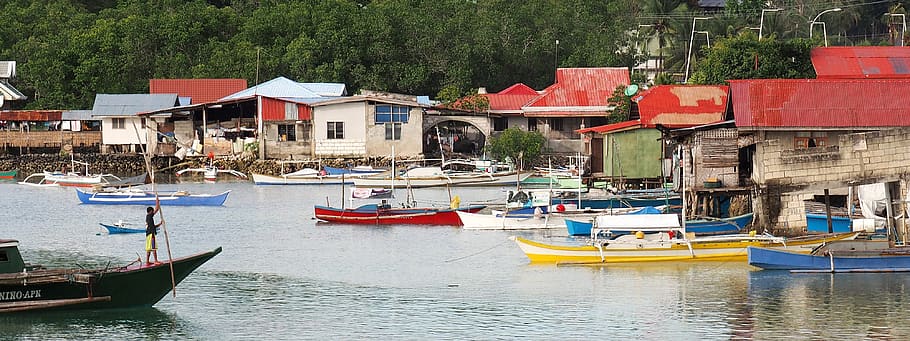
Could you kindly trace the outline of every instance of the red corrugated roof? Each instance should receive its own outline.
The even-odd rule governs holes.
[[[526,95],[539,96],[538,92],[532,88],[522,83],[517,83],[495,94],[504,95]]]
[[[599,133],[605,133],[617,131],[635,127],[637,128],[642,126],[641,121],[637,120],[630,120],[632,121],[627,121],[605,125],[576,130],[577,133],[586,133],[590,132]]]
[[[517,83],[497,93],[487,94],[483,95],[490,101],[490,112],[507,113],[513,113],[520,114],[522,107],[534,99],[541,96],[537,91],[522,83]]]
[[[823,47],[811,49],[811,60],[819,79],[842,78],[910,78],[910,48],[895,46],[878,46],[856,47],[838,46],[840,47]]]
[[[11,111],[4,111],[0,112],[0,121],[60,121],[62,117],[62,110],[13,110]]]
[[[879,127],[910,126],[910,98],[900,94],[910,93],[910,80],[902,79],[772,79],[768,80],[730,80],[731,93],[736,126],[741,129],[758,128],[845,128],[860,127],[864,128]]]
[[[653,87],[636,97],[641,121],[644,127],[654,127],[658,124],[673,128],[677,128],[708,124],[723,121],[727,103],[728,91],[728,86],[720,85],[663,85]]]
[[[556,75],[557,82],[544,90],[544,95],[528,104],[526,107],[534,108],[549,107],[609,106],[608,99],[619,85],[628,85],[630,81],[628,69],[621,67],[616,68],[559,68]],[[557,109],[561,111],[573,111],[564,109]]]
[[[238,92],[247,88],[247,81],[244,79],[150,79],[150,94],[171,94],[175,93],[181,97],[190,97],[193,104],[202,103],[213,102],[219,99]]]

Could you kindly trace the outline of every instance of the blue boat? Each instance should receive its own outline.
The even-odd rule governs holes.
[[[109,234],[117,234],[140,233],[145,233],[145,228],[137,229],[131,228],[127,228],[120,226],[114,225],[110,225],[99,223],[102,227],[106,228]]]
[[[810,232],[828,233],[827,215],[821,214],[806,213],[807,225],[807,230]],[[840,216],[831,216],[833,232],[836,233],[851,232],[851,218]]]
[[[130,190],[88,192],[81,189],[76,189],[77,195],[80,201],[84,204],[119,205],[137,205],[154,206],[156,201],[156,195],[154,192]],[[222,206],[230,193],[230,190],[217,194],[190,194],[184,191],[159,192],[157,198],[162,206]]]
[[[753,220],[753,213],[748,213],[743,215],[733,217],[718,219],[699,219],[686,221],[686,231],[695,233],[697,235],[716,235],[736,233],[741,230]],[[566,219],[566,224],[569,235],[578,236],[590,235],[593,224],[593,221],[582,221]],[[655,214],[646,211],[647,208],[631,214]],[[613,234],[619,235],[631,233],[633,231],[619,231]],[[652,210],[657,210],[651,207]]]
[[[552,204],[578,204],[578,208],[602,209],[619,208],[636,207],[659,206],[664,205],[677,206],[681,205],[681,198],[675,195],[670,197],[638,196],[616,196],[588,198],[582,198],[579,204],[578,198],[556,198],[552,199]]]
[[[885,239],[877,240],[849,240],[830,242],[817,248],[808,254],[757,247],[748,247],[747,252],[748,264],[767,270],[787,270],[807,272],[903,272],[910,271],[910,247],[891,247],[889,241]]]

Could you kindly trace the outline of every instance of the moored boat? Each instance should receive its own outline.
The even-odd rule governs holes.
[[[786,270],[816,272],[905,272],[910,271],[910,247],[902,246],[894,247],[887,239],[875,240],[862,239],[831,242],[818,247],[808,254],[758,247],[748,247],[748,264],[767,270]]]
[[[8,171],[0,171],[0,179],[14,179],[18,172],[18,170],[10,170]]]
[[[111,225],[102,223],[98,223],[107,230],[109,234],[121,234],[138,233],[142,233],[146,232],[145,228],[132,228],[124,227],[125,225],[121,222]]]
[[[513,186],[530,176],[532,173],[520,173],[512,171],[492,172],[454,172],[446,171],[439,167],[416,167],[405,172],[399,176],[381,175],[357,178],[352,181],[356,187],[374,187],[389,188],[395,186],[407,186],[415,188],[450,186]]]
[[[219,206],[223,205],[231,191],[227,190],[219,194],[191,194],[185,191],[173,191],[165,192],[159,191],[157,195],[153,192],[127,188],[129,189],[105,190],[90,192],[79,189],[75,190],[80,201],[84,204],[121,205],[139,205],[154,206],[157,198],[161,205],[176,206]]]
[[[695,233],[698,236],[729,234],[739,232],[751,222],[753,218],[753,213],[747,213],[742,215],[725,218],[705,218],[690,220],[686,220],[686,231]],[[566,224],[569,235],[578,236],[590,235],[593,224],[593,219],[580,220],[571,218],[567,218]],[[623,234],[627,234],[635,231],[613,231],[616,233]],[[649,213],[657,213],[653,211]]]
[[[46,269],[25,264],[18,250],[18,240],[0,240],[0,253],[6,256],[6,261],[0,263],[0,293],[2,297],[0,304],[0,312],[12,312],[63,309],[87,309],[148,307],[154,305],[172,289],[172,285],[178,284],[200,266],[221,252],[221,247],[205,252],[154,265],[145,265],[133,263],[118,267],[108,267],[101,269],[86,269],[79,267],[63,269]]]
[[[455,208],[418,207],[404,208],[392,208],[387,204],[368,204],[353,208],[344,209],[317,205],[315,207],[315,218],[330,222],[353,224],[383,225],[398,224],[431,225],[442,225],[461,226],[461,222],[456,212],[477,212],[486,207],[482,205],[473,205]]]
[[[696,260],[715,260],[730,261],[746,259],[746,246],[760,246],[807,253],[814,247],[830,241],[855,238],[857,233],[814,235],[796,238],[786,238],[752,233],[697,237],[680,227],[678,217],[674,214],[651,214],[646,220],[642,220],[641,216],[623,215],[597,217],[604,222],[592,232],[592,239],[585,245],[556,245],[537,242],[518,237],[512,237],[532,263],[570,263],[593,264],[623,262],[642,262]],[[610,229],[641,231],[633,235],[622,235],[613,239]],[[648,226],[642,226],[642,221],[648,222]]]

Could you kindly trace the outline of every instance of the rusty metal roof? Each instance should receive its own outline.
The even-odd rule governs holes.
[[[494,113],[507,113],[522,114],[521,108],[533,100],[541,96],[537,91],[522,83],[517,83],[497,93],[483,94],[489,101],[489,112]]]
[[[0,121],[60,121],[62,116],[62,110],[14,110],[10,111],[0,111]]]
[[[607,133],[633,129],[642,128],[641,121],[637,120],[631,120],[622,122],[599,126],[581,129],[576,130],[577,133],[589,133],[589,132],[605,134]]]
[[[150,94],[176,94],[181,97],[190,97],[193,104],[212,102],[229,95],[238,92],[247,88],[247,81],[244,79],[152,79],[149,81],[150,89]]]
[[[628,69],[621,67],[612,67],[608,68],[559,68],[556,74],[557,82],[543,91],[543,95],[533,101],[523,108],[526,113],[533,111],[543,112],[570,113],[581,107],[600,107],[605,109],[610,106],[608,100],[618,86],[630,84],[630,78]]]
[[[843,129],[906,126],[910,126],[910,98],[901,94],[910,93],[910,79],[765,79],[761,80],[730,80],[730,84],[734,115],[737,128],[745,130],[797,128]]]
[[[727,108],[728,86],[720,85],[663,85],[653,87],[635,97],[639,109],[640,119],[644,127],[654,127],[658,124],[673,128],[687,127],[712,123],[722,121]]]
[[[811,49],[811,59],[818,79],[845,78],[910,78],[910,48],[897,46],[877,46],[855,47],[841,46],[837,47],[823,47]]]

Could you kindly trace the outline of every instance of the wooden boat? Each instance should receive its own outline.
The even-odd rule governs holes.
[[[423,207],[399,208],[391,208],[387,203],[363,205],[356,208],[344,209],[315,205],[315,218],[322,220],[332,222],[355,224],[383,225],[398,224],[433,225],[443,225],[460,226],[461,222],[456,212],[477,212],[486,207],[482,205],[472,205],[455,209],[449,208]]]
[[[8,171],[0,171],[0,179],[14,179],[18,172],[18,170],[10,170]]]
[[[238,178],[247,179],[247,175],[241,172],[235,170],[229,169],[219,169],[213,165],[209,165],[202,168],[189,168],[178,171],[176,174],[178,177],[187,173],[191,174],[202,173],[203,177],[206,181],[216,181],[219,174],[225,174],[232,175]]]
[[[122,179],[114,175],[110,174],[83,175],[76,173],[47,172],[46,171],[41,173],[35,173],[30,175],[18,183],[20,184],[41,187],[55,187],[60,186],[83,187],[91,187],[99,185],[103,186]]]
[[[0,264],[0,312],[8,313],[25,311],[71,309],[87,309],[149,307],[155,304],[172,289],[171,270],[172,264],[174,284],[178,284],[200,266],[221,252],[221,247],[205,252],[150,266],[144,266],[135,262],[123,266],[100,269],[86,269],[79,267],[63,269],[46,269],[39,267],[25,265],[18,250],[18,240],[0,240],[0,254],[5,255],[6,260]]]
[[[305,168],[294,172],[277,176],[252,173],[253,182],[257,185],[329,185],[352,184],[356,178],[367,176],[375,173],[365,173],[353,174],[355,173],[329,174],[327,172],[309,168]]]
[[[109,234],[120,234],[139,233],[143,233],[146,231],[145,228],[128,228],[123,226],[125,225],[121,222],[116,224],[111,225],[100,223],[99,224],[107,230]]]
[[[812,272],[905,272],[910,271],[910,247],[903,246],[893,247],[887,239],[875,240],[849,240],[832,242],[818,247],[808,254],[758,247],[748,247],[748,264],[767,270],[790,270]]]
[[[514,186],[531,175],[531,173],[519,173],[511,171],[495,172],[454,172],[446,171],[439,167],[415,167],[396,177],[392,177],[388,174],[383,176],[371,176],[353,179],[355,187],[372,187],[389,188],[393,186],[409,186],[413,188],[418,188],[448,186]]]
[[[816,235],[797,238],[786,238],[767,235],[743,234],[696,237],[692,233],[688,233],[680,227],[678,217],[674,214],[648,214],[651,228],[640,226],[642,219],[629,215],[603,216],[597,218],[604,221],[603,228],[592,232],[593,237],[587,245],[555,245],[536,242],[519,237],[511,237],[533,263],[560,263],[599,264],[603,263],[704,260],[714,260],[729,261],[746,259],[746,246],[759,246],[808,253],[814,247],[833,240],[854,239],[858,233]],[[609,231],[614,228],[621,230],[636,229],[643,232],[633,235],[622,235],[613,239]]]
[[[753,213],[748,213],[738,216],[718,219],[716,218],[704,218],[686,221],[686,231],[695,233],[695,235],[700,236],[738,233],[753,220]],[[576,236],[583,236],[590,235],[592,227],[594,223],[593,219],[580,220],[566,217],[566,225],[569,235]],[[615,233],[624,234],[628,234],[635,231],[614,231]],[[650,213],[658,213],[656,212],[650,211]]]
[[[124,205],[139,205],[154,206],[156,199],[155,192],[133,189],[104,190],[92,192],[85,191],[77,188],[76,192],[79,199],[83,204]],[[231,191],[230,190],[217,194],[191,194],[185,191],[158,192],[157,197],[161,205],[178,206],[219,206],[223,205]]]

